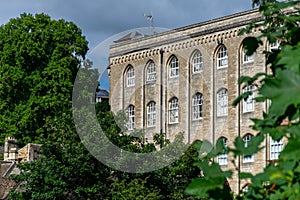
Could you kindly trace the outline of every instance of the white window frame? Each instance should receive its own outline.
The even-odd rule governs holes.
[[[203,107],[203,95],[201,93],[197,93],[193,96],[192,101],[192,120],[198,120],[202,119]]]
[[[280,154],[283,149],[283,141],[282,137],[279,141],[273,140],[270,136],[270,160],[278,160]]]
[[[228,163],[228,155],[226,151],[224,154],[222,154],[218,155],[217,160],[219,165],[227,165]],[[221,139],[225,148],[227,149],[228,145],[228,139],[224,137],[219,138]]]
[[[254,162],[254,155],[252,154],[253,155],[243,156],[243,163],[249,163]],[[246,148],[248,146],[248,142],[251,141],[251,140],[253,136],[254,135],[248,134],[246,134],[243,138],[243,140]]]
[[[126,125],[128,130],[130,131],[134,130],[135,118],[135,107],[133,105],[129,105],[127,109],[127,116],[128,118],[127,125]]]
[[[179,62],[177,58],[178,57],[173,56],[171,60],[169,68],[170,69],[169,73],[171,74],[169,74],[170,78],[178,77],[179,75]]]
[[[196,51],[194,55],[193,54],[192,64],[193,70],[193,74],[199,73],[203,71],[203,62],[202,55],[200,51]]]
[[[147,106],[147,127],[154,127],[156,124],[156,103],[152,101],[153,102],[150,102]]]
[[[273,43],[270,43],[269,47],[270,49],[270,51],[279,49],[280,47],[280,42],[281,41],[277,40]]]
[[[169,101],[169,124],[173,124],[178,123],[179,113],[179,103],[178,98],[175,97],[173,98]]]
[[[228,90],[225,88],[223,88],[219,90],[217,94],[217,116],[227,116],[228,114]]]
[[[147,67],[147,82],[155,82],[156,80],[156,67],[154,62],[150,62]]]
[[[227,48],[223,45],[219,48],[217,56],[217,68],[219,69],[228,67],[228,52]]]
[[[253,85],[249,85],[243,88],[243,93],[248,92],[252,92],[248,97],[247,99],[243,99],[243,113],[252,112],[253,112],[255,107],[254,94],[254,87]]]
[[[249,63],[254,62],[254,52],[253,54],[248,56],[247,54],[246,56],[245,49],[243,49],[243,63],[246,64],[244,63]]]
[[[134,69],[132,66],[128,68],[126,76],[127,82],[127,87],[131,87],[135,85],[135,74]]]

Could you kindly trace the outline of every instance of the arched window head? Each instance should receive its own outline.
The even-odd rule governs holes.
[[[179,113],[179,103],[177,98],[175,97],[173,98],[169,101],[169,122],[170,124],[177,123],[178,123]]]
[[[130,131],[134,129],[135,119],[135,107],[133,105],[129,105],[127,109],[127,115],[128,119],[127,124],[127,129]]]
[[[218,139],[218,143],[221,142],[221,144],[222,144],[224,148],[222,154],[219,154],[217,158],[217,160],[220,166],[221,165],[227,165],[228,163],[228,154],[227,150],[228,146],[228,142],[227,138],[223,137],[222,137]]]
[[[219,68],[223,68],[228,67],[228,53],[227,49],[223,44],[219,49],[217,55],[217,66],[218,70]]]
[[[203,107],[203,95],[201,93],[197,93],[193,96],[192,101],[192,118],[193,120],[197,120],[202,119],[202,114],[203,110],[202,105]]]
[[[254,135],[247,133],[249,134],[246,134],[243,138],[244,143],[246,148],[249,146],[249,142],[250,142],[253,136]],[[243,163],[254,162],[254,155],[246,155],[244,156],[243,157]]]
[[[155,82],[156,80],[156,68],[155,63],[151,61],[151,62],[148,63],[146,73],[146,81],[149,82]]]
[[[226,116],[228,113],[228,93],[227,89],[223,88],[222,89],[221,88],[217,94],[217,116]]]
[[[202,55],[200,51],[196,51],[193,56],[192,61],[192,66],[193,74],[198,73],[200,73],[203,69],[203,62]]]
[[[169,76],[171,77],[175,77],[179,76],[179,63],[177,57],[173,56],[171,59],[169,69]]]
[[[135,85],[135,75],[134,68],[131,66],[129,66],[126,73],[126,79],[127,87],[130,87]]]
[[[152,101],[153,102],[148,103],[147,108],[147,127],[151,127],[155,126],[156,122],[156,103]]]

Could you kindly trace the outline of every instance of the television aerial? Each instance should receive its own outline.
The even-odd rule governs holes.
[[[150,21],[152,29],[153,27],[153,15],[151,11],[149,14],[145,14],[143,15],[147,18],[146,19]]]

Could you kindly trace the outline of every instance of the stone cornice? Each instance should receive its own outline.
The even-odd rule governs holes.
[[[251,23],[256,23],[262,21],[264,17],[258,16],[252,18],[227,24],[222,26],[218,26],[204,30],[191,33],[183,33],[178,37],[172,37],[169,39],[161,39],[149,44],[139,44],[148,38],[143,38],[136,41],[131,41],[130,44],[139,43],[138,47],[133,50],[132,49],[120,51],[110,54],[110,62],[112,65],[116,64],[120,64],[147,58],[153,56],[159,55],[159,52],[161,48],[166,52],[172,52],[180,49],[184,49],[193,47],[197,45],[220,41],[233,37],[237,37],[241,29],[245,26]],[[233,15],[229,16],[215,20],[213,20],[203,23],[196,24],[177,29],[161,34],[154,36],[149,36],[155,38],[160,38],[165,37],[171,34],[175,34],[179,32],[185,32],[189,30],[189,29],[193,29],[204,24],[209,24],[213,22],[218,21],[225,18],[228,19],[233,18],[238,16]],[[251,10],[251,13],[257,13],[257,10]],[[246,14],[244,13],[239,13],[238,17]],[[118,48],[119,45],[114,45],[113,48]],[[252,32],[258,31],[256,28]],[[122,46],[126,44],[122,44]]]

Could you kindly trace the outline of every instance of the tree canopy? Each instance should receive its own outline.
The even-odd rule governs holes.
[[[6,24],[0,26],[0,131],[1,135],[0,140],[3,141],[5,136],[12,135],[18,138],[20,144],[31,142],[38,142],[42,138],[47,137],[47,132],[45,128],[49,119],[60,115],[71,107],[71,97],[73,84],[79,67],[80,62],[84,59],[88,49],[88,43],[81,31],[74,23],[63,20],[52,20],[47,14],[39,14],[33,15],[24,13],[17,18],[12,19]]]

